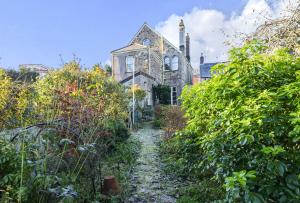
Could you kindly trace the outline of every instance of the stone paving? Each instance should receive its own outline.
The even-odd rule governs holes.
[[[141,151],[135,167],[133,170],[131,181],[132,181],[132,189],[131,187],[132,194],[130,198],[125,202],[134,203],[171,203],[176,202],[177,190],[177,186],[178,184],[175,179],[174,181],[163,172],[163,164],[160,159],[159,154],[159,148],[158,144],[163,131],[153,129],[148,125],[142,129],[134,133],[133,132],[133,136],[140,140],[141,144]]]

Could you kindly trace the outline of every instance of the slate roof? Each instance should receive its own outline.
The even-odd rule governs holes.
[[[205,64],[201,64],[200,67],[200,77],[203,78],[211,78],[212,76],[211,77],[211,72],[210,72],[212,67],[217,64],[219,63],[203,63]]]

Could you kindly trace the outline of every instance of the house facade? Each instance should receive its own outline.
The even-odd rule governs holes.
[[[190,49],[189,51],[190,43],[189,36],[185,34],[185,27],[183,22],[181,19],[179,26],[179,39],[180,45],[178,48],[171,43],[159,33],[152,28],[145,22],[127,46],[118,49],[111,52],[112,58],[112,74],[113,78],[129,88],[134,84],[146,91],[145,105],[153,106],[156,102],[156,99],[153,93],[153,87],[160,85],[166,85],[170,87],[170,103],[174,105],[178,104],[178,98],[181,93],[184,86],[192,84],[193,69],[190,63]]]

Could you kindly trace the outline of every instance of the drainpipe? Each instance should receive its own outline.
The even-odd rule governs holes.
[[[172,106],[173,104],[173,100],[172,91],[172,87],[171,85],[170,89],[171,103]]]
[[[135,114],[134,116],[135,108],[135,95],[134,91],[135,77],[135,73],[134,75],[135,71],[135,61],[134,59],[133,72],[133,76],[132,89],[133,95],[132,100],[133,104],[132,109],[133,113],[132,114],[132,124],[133,122],[132,128],[135,122]]]
[[[150,54],[150,45],[148,48],[148,74],[151,75],[151,71],[150,68],[151,70],[150,59],[151,59]]]

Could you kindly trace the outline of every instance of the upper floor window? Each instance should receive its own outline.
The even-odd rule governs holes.
[[[126,59],[126,72],[133,72],[135,63],[135,60],[133,56],[127,56]]]
[[[179,61],[178,56],[173,56],[172,61],[172,70],[178,70],[179,65]]]
[[[165,56],[164,59],[164,66],[165,70],[171,70],[171,62],[169,57],[167,56]]]
[[[143,40],[143,45],[146,46],[150,46],[151,42],[148,38],[147,38]]]

